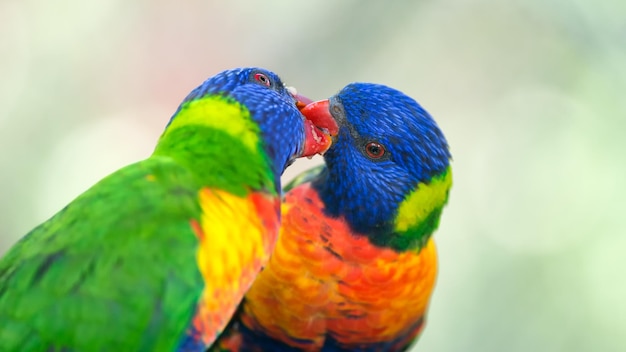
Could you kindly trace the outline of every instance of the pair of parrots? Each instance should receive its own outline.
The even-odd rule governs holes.
[[[420,334],[436,276],[436,251],[431,235],[436,229],[451,186],[450,155],[447,142],[434,120],[416,101],[394,89],[371,83],[351,83],[328,100],[313,102],[283,84],[277,74],[261,68],[241,68],[222,72],[205,81],[185,98],[172,117],[149,158],[123,168],[103,179],[16,243],[0,261],[0,351],[405,351]],[[295,158],[324,153],[325,165],[303,174],[286,187],[283,198],[279,177]]]

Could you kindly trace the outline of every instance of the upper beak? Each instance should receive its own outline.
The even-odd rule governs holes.
[[[329,135],[333,136],[337,136],[339,131],[339,127],[335,119],[330,112],[330,103],[328,99],[313,102],[309,102],[307,105],[300,109],[301,113],[309,120],[311,121],[317,126],[324,129]]]
[[[296,107],[300,110],[306,106],[307,105],[313,102],[312,100],[306,97],[299,94],[294,94],[294,98],[296,99]]]

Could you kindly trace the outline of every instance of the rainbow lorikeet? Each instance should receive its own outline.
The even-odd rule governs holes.
[[[326,151],[332,138],[320,130],[325,121],[315,125],[298,111],[295,91],[284,86],[276,74],[260,68],[245,68],[224,71],[207,80],[188,95],[174,114],[149,158],[122,168],[94,185],[50,219],[35,228],[9,250],[0,261],[0,351],[203,351],[226,325],[241,299],[273,249],[278,232],[280,209],[280,175],[293,159]]]
[[[437,267],[435,246],[432,236],[438,225],[451,185],[450,153],[446,139],[433,119],[416,101],[397,90],[381,85],[365,83],[352,83],[328,100],[310,104],[301,111],[309,118],[334,117],[340,127],[338,137],[324,157],[326,165],[305,174],[289,185],[282,208],[283,220],[278,243],[268,264],[257,278],[245,297],[238,312],[211,351],[405,351],[422,331],[430,297],[434,287]]]

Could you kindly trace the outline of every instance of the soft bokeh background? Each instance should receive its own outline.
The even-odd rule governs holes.
[[[351,81],[371,81],[397,87],[420,101],[436,118],[449,139],[454,157],[455,185],[437,237],[439,245],[441,269],[427,327],[416,351],[626,351],[626,245],[625,202],[626,98],[626,2],[567,0],[466,0],[369,2],[359,1],[259,2],[75,0],[0,0],[0,252],[105,175],[126,164],[149,155],[160,132],[182,98],[201,81],[223,69],[247,65],[263,66],[278,71],[285,80],[313,99],[326,98]],[[286,179],[321,159],[296,163],[285,175]]]

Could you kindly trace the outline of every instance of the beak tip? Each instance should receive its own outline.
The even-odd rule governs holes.
[[[296,107],[300,110],[301,110],[305,107],[314,101],[302,95],[295,93],[297,94],[293,94],[294,99],[295,97],[296,103]]]

